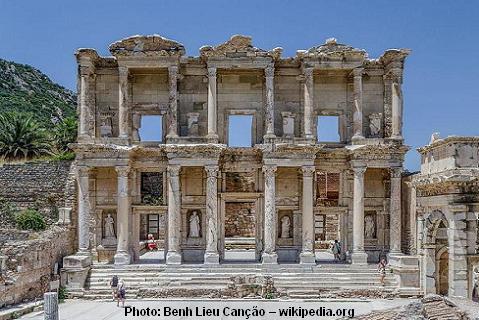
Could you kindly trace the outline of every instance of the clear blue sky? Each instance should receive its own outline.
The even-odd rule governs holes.
[[[111,42],[130,35],[157,33],[184,43],[188,55],[197,55],[200,45],[222,43],[233,34],[251,34],[255,46],[267,49],[279,46],[284,48],[284,56],[294,55],[295,51],[323,43],[326,38],[336,37],[339,42],[366,49],[373,58],[379,56],[386,48],[405,47],[414,50],[407,61],[404,83],[405,107],[404,131],[406,142],[412,149],[407,156],[406,167],[411,170],[419,169],[419,158],[414,149],[427,143],[433,131],[439,131],[443,135],[479,135],[479,1],[245,1],[149,1],[145,0],[127,1],[89,1],[14,1],[0,0],[0,57],[37,67],[57,82],[71,89],[75,89],[76,69],[73,53],[77,47],[94,47],[102,54],[108,54],[107,47]]]

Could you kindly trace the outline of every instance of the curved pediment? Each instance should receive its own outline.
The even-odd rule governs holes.
[[[200,48],[200,55],[205,58],[214,57],[227,57],[231,58],[244,57],[270,57],[276,60],[279,58],[282,52],[282,48],[276,48],[270,51],[265,50],[252,46],[252,39],[250,36],[238,35],[233,35],[229,40],[224,43],[214,47],[212,46],[204,46]]]
[[[149,35],[145,36],[137,35],[120,40],[110,45],[109,49],[113,56],[118,56],[142,55],[145,56],[181,56],[185,54],[185,49],[183,45],[173,40],[171,40],[155,34],[156,35]]]
[[[337,43],[337,41],[334,37],[326,40],[324,44],[317,46],[315,46],[307,50],[303,50],[297,51],[297,58],[317,58],[329,60],[365,60],[368,56],[366,51],[362,49],[358,49],[344,44]]]

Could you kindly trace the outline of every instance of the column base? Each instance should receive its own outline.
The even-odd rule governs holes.
[[[176,135],[170,134],[169,133],[166,137],[166,143],[169,144],[175,144],[179,142],[179,136],[175,134]]]
[[[212,265],[216,265],[219,264],[219,255],[218,253],[210,252],[206,252],[204,256],[204,264]]]
[[[353,252],[351,256],[351,260],[352,264],[359,265],[363,265],[367,264],[367,258],[368,256],[366,252],[362,251],[360,252]]]
[[[274,134],[267,134],[263,136],[263,143],[273,143],[276,138],[276,135]]]
[[[182,261],[182,257],[180,253],[171,251],[170,250],[167,254],[166,259],[166,264],[173,265],[180,265]]]
[[[126,252],[117,252],[114,256],[114,264],[117,265],[127,265],[131,263],[131,259],[130,255]]]
[[[300,264],[305,265],[307,264],[314,265],[316,264],[316,258],[314,253],[312,252],[301,252],[300,255]]]
[[[263,253],[262,256],[262,264],[277,264],[278,255],[275,253]]]
[[[364,141],[365,137],[364,139],[364,136],[358,135],[354,135],[351,139],[352,143],[357,144],[358,144],[363,141]]]
[[[400,135],[393,135],[389,137],[391,138],[389,139],[398,140],[403,140],[403,137]]]

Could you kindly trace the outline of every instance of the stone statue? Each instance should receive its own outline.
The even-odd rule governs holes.
[[[189,237],[192,238],[199,238],[200,236],[200,220],[197,211],[193,211],[190,217],[189,222]]]
[[[189,113],[187,114],[188,118],[188,135],[191,136],[198,136],[199,132],[199,122],[198,124],[199,117],[199,113]]]
[[[116,238],[114,230],[114,220],[112,216],[111,218],[111,214],[108,214],[106,218],[105,219],[105,226],[104,224],[105,230],[105,239],[107,239]]]
[[[281,238],[285,239],[286,238],[290,238],[290,224],[291,224],[289,216],[283,216],[281,220]]]
[[[375,228],[376,230],[375,222],[373,216],[374,215],[366,215],[365,218],[365,238],[370,239],[374,239],[375,237]]]
[[[283,136],[286,137],[290,138],[294,137],[294,115],[290,112],[282,112],[283,122]]]
[[[382,118],[382,114],[380,113],[373,113],[369,115],[369,120],[370,136],[374,138],[377,138],[381,136]]]
[[[440,139],[440,133],[438,132],[434,132],[431,136],[430,143],[428,144],[431,144]]]

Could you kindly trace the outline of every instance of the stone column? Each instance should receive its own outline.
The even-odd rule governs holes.
[[[409,207],[410,219],[410,224],[411,228],[410,233],[411,240],[410,241],[410,251],[411,255],[416,255],[418,251],[417,230],[421,230],[423,229],[418,229],[417,223],[420,221],[417,220],[416,203],[417,203],[416,188],[415,184],[410,182],[410,190],[411,194]]]
[[[178,73],[178,66],[174,65],[168,67],[169,83],[169,99],[168,122],[168,131],[167,138],[171,139],[172,138],[178,138],[178,122],[177,117],[178,113],[177,108],[178,93],[177,89]]]
[[[314,98],[313,94],[314,88],[313,67],[309,67],[303,69],[304,79],[304,135],[305,139],[312,140],[314,136],[312,131],[313,115]]]
[[[265,69],[265,75],[266,97],[265,125],[266,131],[264,138],[264,142],[267,143],[271,142],[271,139],[275,138],[274,127],[274,68],[274,64],[269,64]]]
[[[402,139],[402,125],[403,101],[401,85],[402,83],[402,70],[399,68],[391,68],[387,74],[383,76],[385,89],[384,97],[385,103],[385,110],[386,130],[392,139]]]
[[[262,264],[277,264],[276,241],[276,209],[275,202],[276,198],[275,191],[275,174],[277,169],[276,165],[264,165],[263,170],[265,183],[264,194],[265,203],[264,210],[264,250],[262,254]]]
[[[90,67],[80,66],[80,107],[79,128],[78,139],[87,139],[91,138],[90,133],[90,124],[91,112],[89,104],[90,90],[90,78],[92,75],[92,71]]]
[[[207,174],[206,189],[206,249],[204,257],[204,264],[219,264],[218,241],[218,204],[217,193],[218,189],[217,186],[218,166],[206,166],[205,169]]]
[[[363,68],[356,68],[353,70],[354,82],[354,96],[353,101],[354,105],[353,112],[353,135],[352,140],[359,140],[364,138],[363,133],[363,124],[362,91],[363,91],[362,86],[362,78]]]
[[[353,243],[352,264],[367,264],[367,255],[364,250],[364,174],[366,170],[366,167],[354,167],[354,179],[353,202]]]
[[[315,166],[302,166],[303,179],[302,200],[302,251],[300,255],[300,264],[315,264],[314,243],[314,227],[313,198],[313,181],[315,170]]]
[[[208,127],[207,138],[209,142],[214,143],[218,142],[217,127],[217,69],[213,67],[208,67],[208,105],[207,103],[208,109]]]
[[[448,281],[449,285],[448,296],[453,297],[457,297],[468,298],[468,276],[467,253],[466,216],[466,212],[453,212],[453,218],[449,222],[448,234],[449,256],[448,264],[449,266]]]
[[[78,191],[78,253],[82,255],[89,255],[89,249],[90,245],[89,240],[89,223],[90,219],[89,182],[89,177],[90,169],[87,167],[78,167],[77,171]]]
[[[117,236],[118,240],[117,247],[117,251],[114,257],[114,261],[115,265],[123,265],[131,263],[131,258],[129,252],[129,223],[131,212],[131,207],[129,189],[129,176],[130,168],[126,166],[115,167],[118,176],[117,181],[118,185],[117,188]]]
[[[168,168],[168,250],[166,258],[166,264],[181,264],[182,256],[181,257],[180,238],[180,234],[179,232],[181,224],[181,218],[180,211],[181,207],[180,182],[179,176],[180,170],[180,165],[170,165]]]
[[[59,319],[58,300],[58,293],[56,292],[46,292],[48,293],[44,293],[44,319],[47,320],[57,320]]]
[[[391,179],[390,184],[390,254],[401,254],[401,181],[402,167],[395,167],[390,170],[391,174],[390,179]]]
[[[119,67],[119,108],[118,112],[119,124],[119,138],[129,139],[129,130],[128,126],[129,122],[129,109],[128,77],[129,71],[127,67]]]

